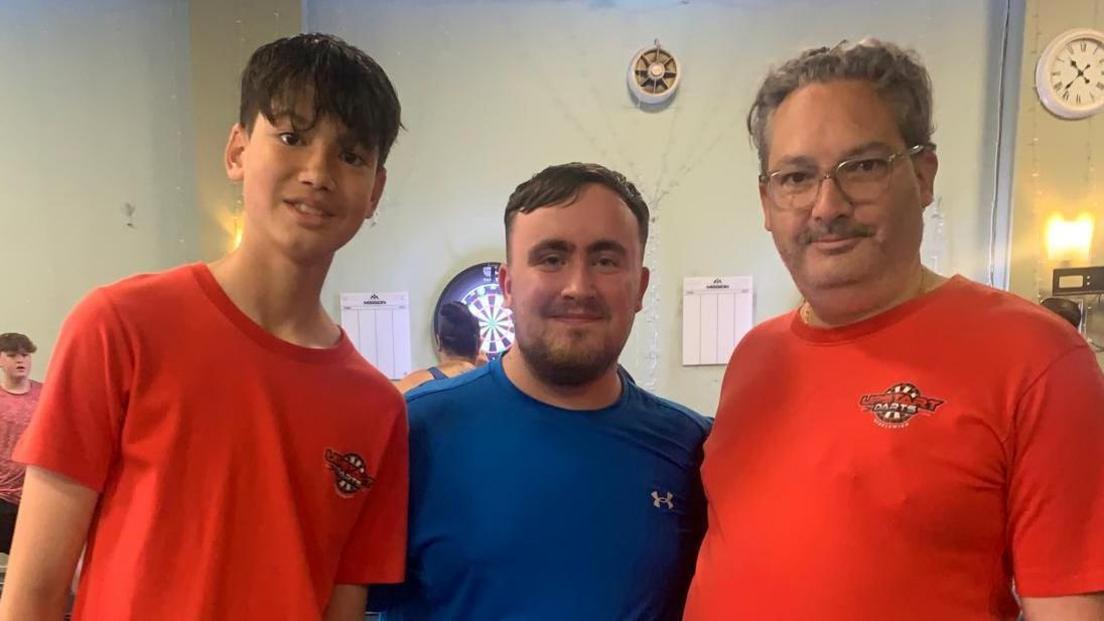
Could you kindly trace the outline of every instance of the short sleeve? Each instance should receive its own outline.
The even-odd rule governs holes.
[[[406,559],[409,463],[408,429],[404,404],[401,399],[385,446],[376,477],[357,523],[343,552],[335,582],[341,584],[395,583],[403,580]]]
[[[133,370],[133,356],[122,324],[103,290],[96,290],[79,303],[64,323],[49,365],[40,402],[31,423],[16,449],[13,460],[36,466],[70,478],[98,492],[102,491],[110,469],[117,456]]]
[[[1012,444],[1012,467],[1009,494],[1009,533],[1017,590],[1025,597],[1044,597],[1070,595],[1104,590],[1104,375],[1090,349],[1082,345],[1058,358],[1028,388],[1018,402]]]

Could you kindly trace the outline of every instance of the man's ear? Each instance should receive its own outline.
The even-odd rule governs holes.
[[[649,268],[645,266],[642,269],[639,292],[635,309],[638,313],[643,307],[643,300],[650,282],[650,272]]]
[[[934,181],[938,168],[938,157],[933,149],[928,148],[914,158],[914,168],[920,192],[921,204],[925,208],[934,201]]]
[[[765,184],[759,183],[759,193],[764,222],[764,227],[769,233],[772,229],[771,213],[772,213],[770,200],[767,193]]]
[[[244,177],[244,152],[249,140],[248,132],[240,123],[236,123],[231,127],[224,155],[224,164],[228,178],[234,182],[241,182]]]
[[[500,289],[504,296],[504,303],[505,307],[513,310],[512,305],[512,280],[509,271],[509,265],[507,261],[500,265],[498,272],[498,281]]]
[[[370,198],[370,206],[365,219],[370,219],[374,214],[378,207],[387,179],[387,172],[385,166],[378,166],[376,172],[375,184],[373,187],[372,194]]]

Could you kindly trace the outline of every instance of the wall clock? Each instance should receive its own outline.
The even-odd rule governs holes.
[[[1035,83],[1036,90],[1044,107],[1058,117],[1071,120],[1085,118],[1104,109],[1104,33],[1090,29],[1073,29],[1058,35],[1044,50],[1037,61]]]

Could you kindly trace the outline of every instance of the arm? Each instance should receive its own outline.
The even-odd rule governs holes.
[[[1104,589],[1104,490],[1104,462],[1100,457],[1104,448],[1104,377],[1091,351],[1082,344],[1053,361],[1020,395],[1008,444],[1010,455],[1008,506],[1010,550],[1015,583],[1028,619],[1104,619],[1097,607]]]
[[[97,492],[64,477],[31,465],[27,470],[15,533],[0,605],[0,621],[13,621],[23,619],[59,619],[63,617],[70,585],[98,498]]]
[[[1023,610],[1027,621],[1098,621],[1104,618],[1104,592],[1057,597],[1025,597],[1022,601]]]
[[[327,605],[323,621],[362,621],[365,615],[367,596],[367,587],[360,585],[353,585],[337,584]]]

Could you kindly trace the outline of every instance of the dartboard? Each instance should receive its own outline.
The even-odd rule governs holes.
[[[438,311],[443,304],[453,301],[459,301],[465,304],[478,320],[481,328],[481,350],[490,358],[494,358],[502,354],[513,342],[514,328],[510,310],[504,306],[504,297],[498,284],[497,276],[500,263],[488,262],[474,265],[462,271],[453,278],[445,288],[437,303],[434,314],[434,330],[436,334]]]

